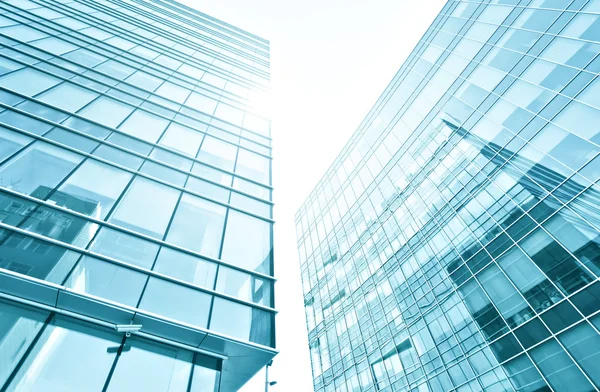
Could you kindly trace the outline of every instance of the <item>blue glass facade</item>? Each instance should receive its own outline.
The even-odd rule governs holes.
[[[315,391],[597,391],[600,387],[600,185],[600,79],[600,2],[596,0],[534,0],[448,1],[346,146],[295,216]]]
[[[236,391],[275,355],[273,282],[270,119],[264,103],[269,90],[269,41],[170,0],[9,0],[0,2],[0,391]]]

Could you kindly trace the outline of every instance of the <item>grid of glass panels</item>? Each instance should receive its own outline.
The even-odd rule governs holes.
[[[199,329],[208,329],[242,341],[273,347],[274,341],[270,119],[265,104],[269,88],[269,42],[169,0],[111,0],[10,0],[0,2],[0,268],[68,287],[73,290],[143,310]]]
[[[117,391],[132,390],[157,391],[219,391],[221,364],[220,360],[143,339],[132,337],[125,340],[122,335],[110,330],[37,309],[30,308],[0,300],[0,323],[3,333],[0,337],[0,358],[2,362],[0,369],[0,384],[6,384],[6,391]]]
[[[321,181],[297,213],[296,222],[315,391],[596,391],[600,386],[600,214],[600,164],[600,99],[600,2],[596,0],[544,0],[450,1],[443,9]]]

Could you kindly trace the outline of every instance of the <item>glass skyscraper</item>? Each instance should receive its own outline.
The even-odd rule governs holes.
[[[447,3],[297,214],[296,222],[315,391],[525,391],[586,392],[600,389],[600,194],[600,57],[600,0],[533,0],[451,1]]]
[[[4,0],[0,2],[0,392],[9,391],[182,391],[236,391],[275,355],[273,283],[270,120],[264,104],[269,88],[269,41],[170,0]]]

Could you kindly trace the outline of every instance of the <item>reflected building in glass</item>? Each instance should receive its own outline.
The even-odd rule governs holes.
[[[276,354],[274,335],[270,120],[265,104],[269,88],[269,41],[170,0],[80,0],[68,1],[10,0],[0,2],[0,391],[236,391]]]
[[[578,391],[597,391],[600,387],[600,203],[600,79],[600,1],[518,1],[468,2],[451,0],[446,5],[297,214],[296,222],[315,391]]]

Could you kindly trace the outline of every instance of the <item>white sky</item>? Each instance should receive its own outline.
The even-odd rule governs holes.
[[[273,179],[275,210],[275,274],[277,278],[275,300],[279,313],[276,318],[277,349],[281,352],[275,359],[268,376],[278,384],[270,388],[270,392],[313,391],[295,233],[294,214],[333,161],[443,6],[446,0],[305,0],[301,1],[281,0],[179,0],[205,13],[270,40],[272,95]],[[265,373],[261,372],[243,388],[243,392],[264,392]]]

